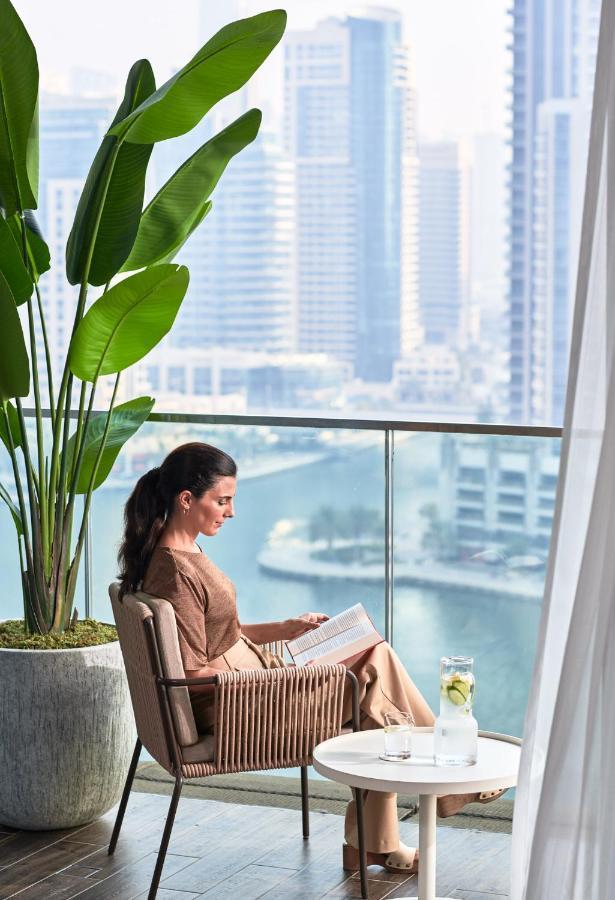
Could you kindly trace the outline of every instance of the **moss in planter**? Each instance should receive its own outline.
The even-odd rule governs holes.
[[[24,632],[24,624],[22,620],[10,620],[0,623],[0,649],[31,649],[35,650],[58,649],[72,649],[100,645],[118,640],[115,626],[107,625],[92,619],[86,619],[78,622],[75,626],[68,629],[63,633],[38,635],[40,634],[29,635]]]

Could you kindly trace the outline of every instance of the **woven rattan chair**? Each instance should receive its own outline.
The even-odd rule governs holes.
[[[307,770],[314,746],[342,732],[342,703],[345,678],[351,679],[353,694],[353,729],[359,729],[358,685],[354,674],[339,664],[221,672],[211,677],[185,679],[181,659],[174,611],[170,602],[141,593],[120,597],[116,583],[109,589],[130,691],[138,736],[108,851],[111,856],[115,849],[142,746],[176,779],[148,898],[155,899],[184,779],[220,774],[301,766],[301,782],[303,838],[309,837],[308,785]],[[212,734],[202,735],[197,731],[187,686],[215,684],[215,719]],[[356,792],[360,852],[362,897],[367,897],[363,825],[363,792]]]

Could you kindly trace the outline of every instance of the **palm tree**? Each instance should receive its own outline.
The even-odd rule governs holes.
[[[323,539],[327,541],[327,547],[330,552],[332,550],[335,538],[339,536],[339,513],[332,507],[326,505],[321,507],[310,517],[309,524],[309,533],[310,541],[314,542]]]

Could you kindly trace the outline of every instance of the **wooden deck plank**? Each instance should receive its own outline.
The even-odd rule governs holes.
[[[91,886],[86,886],[84,890],[73,896],[77,896],[83,900],[128,900],[147,892],[152,878],[156,860],[156,853],[150,853],[132,865],[123,867],[120,871],[101,880]],[[172,875],[194,862],[194,858],[181,856],[174,854],[167,854],[163,874],[163,879],[167,876]]]
[[[250,864],[254,863],[261,857],[266,846],[284,838],[297,817],[297,812],[275,808],[243,807],[235,807],[232,824],[228,827],[212,829],[212,833],[208,836],[207,847],[199,859],[165,884],[170,889],[204,893]],[[226,813],[221,821],[226,825],[230,820]]]
[[[443,827],[442,826],[438,828],[436,864],[437,868],[436,885],[438,896],[462,896],[462,892],[485,893],[490,900],[497,900],[508,897],[510,862],[510,835]],[[392,900],[417,893],[418,879],[414,879],[401,889],[394,889],[386,900]],[[402,839],[411,844],[407,837],[402,832]]]
[[[196,900],[202,896],[197,894],[175,891],[162,888],[158,890],[156,900]],[[139,896],[139,900],[147,900],[148,893],[147,891],[140,895]]]
[[[507,895],[503,894],[488,893],[465,890],[456,890],[449,896],[455,900],[506,900]]]
[[[329,900],[329,898],[344,898],[344,900],[350,900],[350,898],[361,898],[361,893],[360,878],[354,875],[324,895]],[[391,895],[391,890],[395,885],[391,881],[380,880],[377,874],[374,877],[370,871],[368,879],[369,895],[369,900],[383,900]],[[406,895],[415,893],[414,887],[416,880],[406,878],[402,883],[397,885],[397,889],[402,890]]]
[[[217,801],[183,798],[180,803],[157,900],[233,900],[237,897],[243,900],[316,900],[360,897],[359,877],[342,871],[343,817],[315,812],[310,815],[311,835],[308,841],[302,839],[300,811],[272,807],[242,806]],[[93,824],[65,832],[29,833],[0,828],[0,900],[16,894],[16,900],[146,900],[169,803],[168,797],[149,794],[132,794],[115,856],[107,856],[107,847],[115,817],[115,809]],[[438,828],[437,886],[439,895],[468,900],[506,900],[508,894],[510,835],[443,827]],[[417,879],[385,872],[379,867],[369,867],[370,900],[392,900],[417,893]],[[399,829],[403,841],[415,845],[418,839],[417,824],[402,822]]]
[[[32,854],[37,853],[75,834],[76,828],[58,831],[41,831],[37,832],[23,831],[16,831],[8,836],[0,845],[0,867],[4,868],[10,866]]]
[[[31,854],[0,871],[0,896],[3,900],[34,883],[41,881],[50,875],[76,861],[85,858],[97,850],[95,846],[63,840],[47,846],[36,853]]]
[[[269,890],[280,885],[293,873],[293,869],[285,869],[278,867],[261,866],[256,864],[251,864],[240,870],[235,872],[225,880],[217,883],[210,890],[206,891],[200,896],[209,900],[235,900],[239,897],[243,900],[255,900],[266,895]]]
[[[58,900],[69,900],[94,884],[124,869],[135,865],[153,852],[148,846],[139,846],[137,841],[123,846],[119,846],[112,857],[108,856],[106,847],[95,848],[93,853],[76,863],[59,870],[20,893],[20,900],[44,900],[48,897]]]

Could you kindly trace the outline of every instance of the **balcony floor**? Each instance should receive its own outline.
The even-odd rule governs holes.
[[[310,815],[311,836],[308,842],[301,838],[301,814],[296,810],[231,803],[185,797],[180,802],[157,900],[189,900],[205,897],[215,900],[256,900],[309,900],[360,897],[358,875],[348,876],[341,868],[342,817],[314,810]],[[92,825],[61,832],[19,832],[0,826],[0,899],[18,896],[20,900],[66,900],[77,896],[86,900],[128,900],[146,898],[169,800],[165,795],[132,792],[115,856],[108,858],[106,850],[114,819],[115,809]],[[441,826],[438,830],[438,894],[466,900],[502,900],[508,894],[510,835]],[[407,896],[417,893],[417,879],[390,874],[378,867],[369,868],[369,900]],[[404,842],[415,845],[418,839],[417,824],[401,821],[400,828]]]

